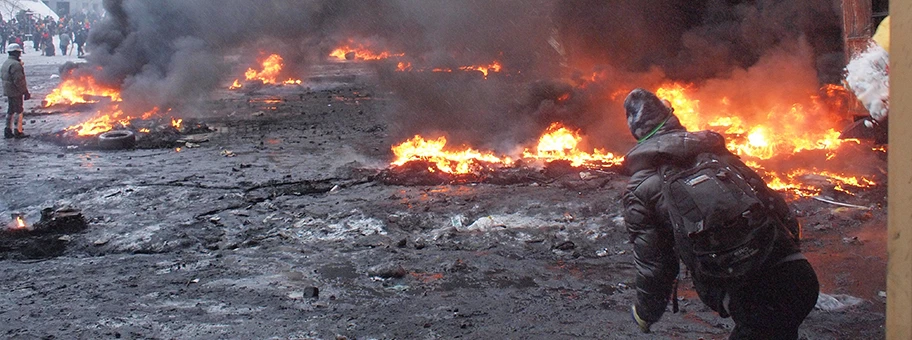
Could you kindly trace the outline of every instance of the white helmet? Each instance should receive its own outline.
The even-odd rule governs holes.
[[[16,51],[22,52],[23,51],[20,45],[16,43],[12,43],[7,46],[7,52],[11,52]]]

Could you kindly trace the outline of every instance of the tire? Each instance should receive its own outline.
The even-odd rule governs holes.
[[[106,150],[116,150],[132,148],[135,144],[136,138],[134,132],[127,130],[114,130],[100,134],[98,137],[97,136],[99,148]]]

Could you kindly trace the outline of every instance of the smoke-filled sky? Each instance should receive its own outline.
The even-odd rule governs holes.
[[[510,76],[474,77],[412,72],[387,72],[380,68],[381,82],[398,96],[392,117],[393,134],[403,137],[418,133],[445,132],[455,141],[505,150],[536,137],[551,121],[560,120],[583,129],[595,143],[604,146],[628,144],[626,128],[616,93],[639,87],[650,88],[669,80],[692,82],[716,89],[736,87],[748,93],[751,86],[778,87],[773,92],[815,91],[820,82],[837,82],[843,64],[838,0],[773,1],[699,0],[497,0],[375,0],[279,0],[261,1],[239,0],[104,0],[108,18],[91,32],[89,63],[103,68],[98,77],[122,88],[127,107],[174,106],[206,99],[208,94],[237,77],[237,68],[251,65],[261,52],[279,52],[294,73],[322,60],[339,42],[352,39],[404,54],[416,64],[426,67],[455,67],[499,61]],[[242,65],[230,65],[223,56],[240,53]],[[599,73],[598,81],[581,82],[595,71]],[[570,100],[556,99],[571,92]],[[715,89],[703,95],[716,95]],[[771,85],[769,79],[781,80]]]

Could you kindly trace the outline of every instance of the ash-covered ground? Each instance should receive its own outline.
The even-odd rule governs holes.
[[[628,313],[635,294],[633,255],[620,215],[620,199],[627,177],[607,172],[560,171],[510,184],[402,186],[384,184],[377,176],[391,160],[390,146],[402,141],[389,138],[387,112],[398,96],[379,88],[369,69],[355,62],[315,66],[303,86],[265,87],[253,92],[221,90],[195,117],[216,131],[192,136],[195,147],[106,151],[83,150],[36,139],[86,119],[84,114],[37,109],[28,115],[26,129],[34,138],[0,142],[0,220],[6,222],[12,212],[23,212],[33,224],[43,208],[69,206],[81,210],[89,224],[83,232],[0,240],[0,337],[15,339],[226,339],[496,339],[645,339],[649,338],[724,339],[732,327],[731,320],[720,318],[699,302],[687,277],[680,286],[681,313],[668,313],[650,335],[639,334]],[[884,184],[841,199],[874,208],[867,210],[836,206],[804,197],[790,202],[803,221],[804,250],[817,270],[822,292],[849,304],[813,311],[800,330],[806,339],[875,339],[884,337],[886,188]],[[24,59],[34,99],[25,104],[32,108],[60,81],[52,76],[64,59],[27,54]]]

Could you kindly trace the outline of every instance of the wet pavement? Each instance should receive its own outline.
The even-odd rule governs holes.
[[[43,208],[70,206],[81,210],[90,224],[86,231],[58,236],[65,250],[58,256],[30,256],[20,248],[0,248],[0,336],[7,338],[91,338],[430,339],[479,338],[724,339],[733,324],[718,317],[696,299],[686,278],[682,287],[682,313],[668,313],[649,336],[638,333],[627,309],[635,296],[633,258],[620,215],[619,199],[627,179],[622,175],[587,180],[572,172],[545,182],[419,186],[386,185],[375,180],[391,159],[387,114],[397,95],[378,89],[373,76],[357,64],[339,63],[318,68],[304,86],[261,89],[253,93],[221,91],[201,109],[184,117],[206,122],[214,131],[196,137],[207,140],[195,147],[110,151],[85,150],[32,139],[0,141],[0,217],[18,210],[33,224]],[[804,198],[791,200],[804,222],[804,248],[820,277],[823,293],[859,296],[865,302],[837,312],[814,310],[800,331],[808,339],[871,339],[884,337],[885,245],[885,186],[860,195],[877,206],[871,211],[855,211]],[[63,57],[27,56],[26,69],[35,98],[25,105],[33,108],[60,80],[52,76]],[[85,113],[35,111],[28,116],[27,133],[50,134],[84,119]]]

